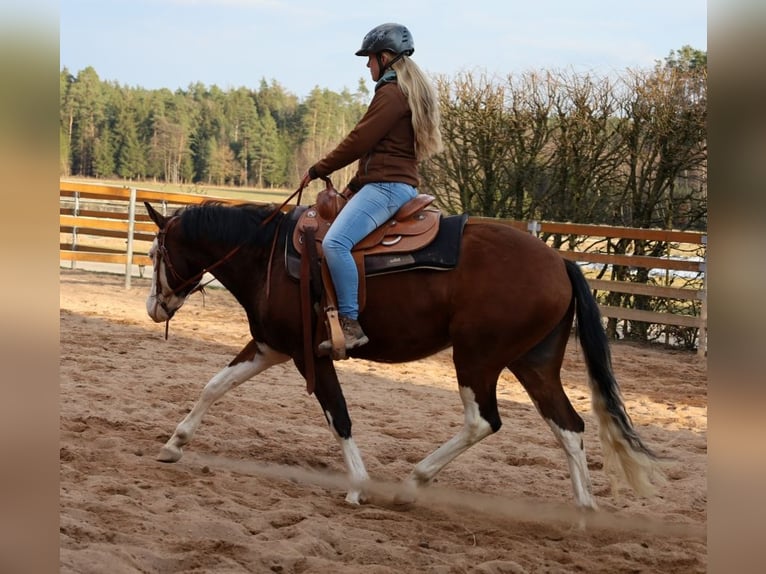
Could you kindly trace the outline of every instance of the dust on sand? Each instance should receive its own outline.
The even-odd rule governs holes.
[[[505,426],[450,464],[415,504],[405,509],[391,504],[391,495],[417,462],[455,433],[462,426],[462,410],[448,350],[421,362],[387,366],[353,359],[337,364],[360,449],[373,481],[373,502],[355,508],[346,504],[343,462],[316,400],[305,392],[304,382],[291,364],[277,365],[221,398],[210,410],[179,463],[163,464],[154,460],[160,448],[199,396],[203,385],[250,340],[244,313],[227,291],[215,289],[193,297],[171,322],[169,340],[164,340],[164,327],[149,320],[144,303],[150,281],[136,278],[128,291],[121,276],[62,269],[60,275],[60,366],[61,388],[60,490],[61,572],[93,573],[174,572],[386,573],[627,572],[706,572],[707,370],[697,355],[623,343],[612,345],[615,369],[632,421],[648,444],[671,461],[658,497],[644,500],[628,491],[613,492],[605,475],[582,357],[576,342],[571,340],[561,375],[569,398],[586,422],[585,445],[599,511],[582,524],[575,512],[565,455],[513,375],[504,373],[498,386],[498,402]]]

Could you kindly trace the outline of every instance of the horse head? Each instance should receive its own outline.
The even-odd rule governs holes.
[[[259,274],[253,273],[257,256],[263,267],[273,252],[277,236],[276,232],[283,217],[281,211],[270,205],[251,204],[227,205],[216,200],[182,208],[170,216],[163,216],[145,201],[147,212],[159,229],[149,253],[154,268],[152,289],[147,299],[147,312],[156,323],[169,320],[192,293],[203,288],[201,282],[205,273],[210,273],[230,290],[239,286],[245,291],[252,290],[243,284]],[[248,258],[244,279],[232,275],[231,268],[243,270],[242,256]],[[221,273],[227,273],[231,284],[221,277]]]
[[[182,307],[189,295],[199,289],[204,270],[196,270],[188,257],[184,256],[181,242],[177,238],[179,227],[177,223],[180,215],[165,216],[156,211],[149,203],[145,202],[147,212],[159,229],[148,254],[153,263],[152,286],[146,301],[147,314],[156,322],[169,321],[178,310]],[[171,247],[173,252],[171,257]]]

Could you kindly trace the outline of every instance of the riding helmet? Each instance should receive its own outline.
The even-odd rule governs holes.
[[[387,51],[392,52],[396,55],[404,55],[409,56],[414,53],[414,44],[412,36],[409,30],[404,25],[393,23],[386,23],[376,27],[366,34],[362,42],[362,46],[356,53],[357,56],[367,56],[371,54],[377,54],[383,51]]]

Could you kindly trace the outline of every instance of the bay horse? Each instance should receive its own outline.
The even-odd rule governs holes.
[[[468,219],[463,232],[458,263],[452,270],[413,270],[367,278],[367,303],[359,318],[370,343],[349,351],[349,357],[388,363],[415,361],[451,347],[465,424],[457,434],[419,462],[405,481],[404,498],[414,502],[418,488],[427,485],[449,463],[473,445],[501,428],[495,389],[502,370],[509,369],[521,383],[566,454],[576,506],[596,510],[583,443],[584,424],[563,390],[559,373],[575,319],[586,366],[606,469],[615,487],[622,481],[642,495],[651,495],[661,461],[640,438],[627,414],[613,370],[609,345],[596,302],[578,265],[563,258],[558,252],[534,236],[500,223]],[[147,211],[159,230],[149,253],[153,261],[152,286],[146,302],[147,313],[155,322],[168,322],[200,284],[204,273],[209,272],[231,293],[246,312],[252,340],[206,384],[198,401],[161,449],[158,461],[177,462],[209,407],[225,393],[272,366],[291,360],[302,376],[306,377],[299,284],[287,274],[283,252],[287,239],[281,229],[287,215],[274,205],[230,205],[208,202],[162,215],[146,202]],[[315,394],[330,430],[340,445],[350,484],[345,500],[353,505],[365,502],[364,484],[369,476],[352,435],[352,423],[331,356],[314,358]]]

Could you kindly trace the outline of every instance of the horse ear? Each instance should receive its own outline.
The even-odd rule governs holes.
[[[160,230],[162,230],[168,219],[155,210],[149,202],[143,202],[151,219],[153,220]]]

